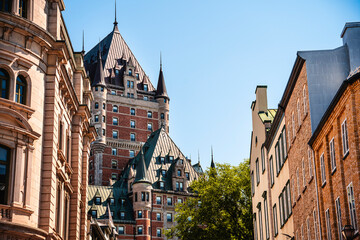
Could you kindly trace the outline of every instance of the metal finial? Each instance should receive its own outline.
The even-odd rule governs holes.
[[[84,53],[85,52],[84,47],[84,31],[83,29],[82,43],[82,53]]]
[[[160,69],[162,69],[162,54],[160,50]]]
[[[118,24],[116,14],[117,16],[116,11],[116,0],[115,1],[115,18],[114,25],[116,26]]]
[[[200,164],[200,159],[199,148],[198,151],[198,164]]]

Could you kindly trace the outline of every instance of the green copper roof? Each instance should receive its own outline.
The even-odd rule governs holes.
[[[277,111],[277,109],[268,109],[268,111],[266,112],[260,112],[258,113],[260,118],[262,121],[263,122],[267,122],[265,121],[271,122],[273,121]]]

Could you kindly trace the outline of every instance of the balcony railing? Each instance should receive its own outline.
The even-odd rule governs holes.
[[[7,205],[0,205],[0,220],[10,220],[11,218],[11,207]]]

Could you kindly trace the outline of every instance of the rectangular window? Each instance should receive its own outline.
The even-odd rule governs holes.
[[[145,201],[145,193],[143,192],[141,192],[141,201]]]
[[[322,153],[320,157],[320,162],[321,176],[322,184],[323,186],[326,182],[326,175],[325,170],[324,157],[324,153]]]
[[[118,131],[114,130],[112,132],[112,136],[114,139],[118,139]]]
[[[265,227],[266,239],[269,239],[270,238],[269,229],[268,213],[268,209],[266,196],[265,194],[264,203],[264,213]]]
[[[150,118],[152,118],[152,112],[150,111],[147,112],[147,117]]]
[[[134,81],[130,81],[130,88],[132,88],[133,90],[134,86]]]
[[[102,118],[102,122],[105,122],[105,116],[103,114]]]
[[[260,178],[259,169],[259,162],[257,157],[256,162],[256,176],[257,186],[260,182]]]
[[[143,99],[144,101],[148,101],[148,96],[144,96]]]
[[[335,202],[336,210],[337,223],[338,229],[338,235],[340,239],[341,240],[343,239],[342,232],[342,226],[341,213],[340,198],[338,197]]]
[[[292,126],[293,136],[291,137],[295,138],[295,121],[294,112],[292,112]]]
[[[310,221],[309,216],[306,221],[307,231],[307,240],[311,240],[310,224]]]
[[[98,109],[99,105],[98,102],[95,102],[95,109]]]
[[[263,240],[263,231],[262,220],[262,216],[261,205],[258,209],[259,223],[260,240]]]
[[[63,124],[64,123],[60,122],[59,127],[59,133],[58,138],[59,136],[58,145],[59,149],[63,149],[63,145],[62,147],[63,143]]]
[[[274,178],[273,163],[273,158],[271,155],[269,162],[270,177],[271,182],[271,186],[273,186],[274,182]]]
[[[276,169],[277,175],[280,171],[280,158],[279,151],[279,147],[278,142],[275,146],[275,155],[276,165]]]
[[[256,214],[257,213],[253,213],[253,219],[254,233],[254,240],[258,240],[257,224]]]
[[[130,109],[130,114],[133,115],[135,115],[135,109],[133,108]]]
[[[281,133],[278,140],[279,148],[279,161],[280,169],[279,169],[280,171],[284,163],[284,157],[283,142],[282,134]]]
[[[273,207],[273,220],[274,234],[275,238],[278,234],[278,229],[277,214],[277,210],[276,203]]]
[[[312,159],[313,153],[310,147],[308,147],[308,153],[309,169],[309,174],[310,178],[313,177],[313,170],[312,163],[313,157]]]
[[[161,213],[156,213],[156,219],[157,221],[161,221]]]
[[[138,218],[142,218],[142,211],[140,209],[138,212]]]
[[[286,186],[287,194],[288,211],[289,217],[292,212],[291,197],[290,185],[290,181],[288,181]]]
[[[334,138],[332,138],[329,144],[330,152],[330,157],[331,169],[333,173],[336,169],[336,165],[335,152],[334,142]]]
[[[148,84],[144,84],[144,91],[148,91]]]
[[[157,229],[157,234],[156,232],[157,236],[157,237],[161,237],[161,229]]]
[[[143,227],[140,226],[137,228],[138,232],[137,230],[138,234],[138,235],[142,235],[143,233]]]
[[[112,148],[112,155],[117,155],[117,149],[116,148]]]
[[[292,138],[291,137],[290,124],[289,122],[288,125],[288,144],[290,149],[291,144],[291,140]]]
[[[28,18],[27,17],[28,1],[26,0],[19,0],[19,15],[24,18]],[[6,6],[6,2],[5,0],[5,4]]]
[[[301,240],[304,240],[304,227],[305,226],[301,225]]]
[[[301,113],[300,102],[298,99],[297,104],[297,108],[298,120],[298,124],[300,128],[301,125]]]
[[[105,110],[106,105],[104,104],[106,103],[101,104],[103,105],[103,109]]]
[[[314,208],[313,212],[314,224],[314,228],[315,240],[318,240],[318,231],[317,218],[316,211]]]
[[[117,168],[117,161],[116,160],[112,160],[112,168],[115,169]]]
[[[147,125],[147,129],[150,131],[152,131],[152,123],[148,123]]]
[[[117,180],[117,174],[116,173],[112,173],[111,178],[113,180]]]
[[[123,220],[125,219],[125,212],[120,212],[120,219]]]
[[[114,125],[118,125],[118,118],[113,117],[113,122],[112,120],[113,124]]]
[[[331,229],[330,220],[330,216],[329,209],[327,209],[325,213],[326,221],[327,237],[328,240],[331,240]]]
[[[265,170],[265,148],[264,145],[261,149],[261,157],[262,171],[263,173]]]
[[[298,196],[300,196],[300,186],[299,173],[299,169],[296,170],[297,184]]]
[[[116,91],[115,90],[111,90],[111,95],[116,95]]]
[[[131,81],[127,80],[127,87],[130,88],[130,82]]]
[[[183,203],[183,199],[182,198],[178,198],[178,204],[181,203],[179,204]]]
[[[172,206],[172,199],[173,198],[169,197],[167,199],[167,204],[168,206]]]
[[[347,122],[346,119],[345,119],[341,126],[342,138],[343,152],[343,156],[347,155],[349,151],[348,136],[347,126]]]
[[[131,158],[135,156],[135,151],[133,150],[129,150],[129,155]]]
[[[135,128],[135,121],[133,120],[130,121],[130,126],[131,128]]]
[[[280,222],[280,226],[283,226],[284,222],[283,206],[283,201],[282,192],[279,197],[279,208]]]
[[[305,168],[305,162],[303,157],[302,159],[302,167],[303,181],[303,185],[304,189],[306,185],[306,181]]]
[[[125,232],[124,231],[124,227],[123,226],[119,226],[118,229],[118,233],[120,234],[124,234]]]
[[[133,141],[134,143],[135,139],[135,133],[130,133],[130,141]]]
[[[189,180],[190,180],[190,177],[188,172],[186,172],[185,175],[186,175],[186,179]]]
[[[348,202],[349,207],[351,222],[351,224],[357,233],[357,231],[358,229],[356,217],[358,216],[356,214],[355,201],[353,188],[353,184],[351,183],[347,186],[347,190]]]
[[[252,170],[251,175],[251,186],[252,194],[253,196],[255,192],[254,179],[254,173]]]
[[[282,135],[283,141],[282,140],[283,146],[284,157],[283,155],[284,162],[287,157],[287,153],[286,138],[286,132],[285,125],[282,131]]]
[[[167,222],[172,222],[172,213],[167,213]]]
[[[161,196],[157,196],[156,199],[156,204],[159,204],[160,206],[161,202]]]

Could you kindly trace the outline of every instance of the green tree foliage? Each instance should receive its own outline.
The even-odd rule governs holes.
[[[177,213],[176,217],[177,225],[166,231],[166,236],[169,238],[176,236],[183,240],[210,240],[208,239],[227,240],[233,239],[240,240],[245,240],[253,239],[253,229],[251,199],[251,189],[249,167],[249,160],[246,160],[236,167],[225,164],[218,164],[215,169],[210,169],[206,171],[205,176],[194,182],[191,185],[192,190],[197,193],[198,197],[189,198],[182,204],[178,204],[176,208]]]

